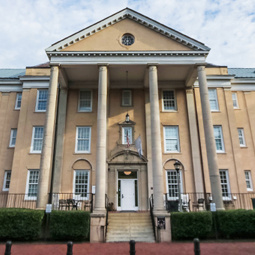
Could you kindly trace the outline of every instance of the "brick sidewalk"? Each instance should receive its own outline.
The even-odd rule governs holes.
[[[192,242],[178,243],[153,243],[136,243],[136,255],[157,255],[161,254],[166,255],[168,254],[173,255],[194,255],[194,247]],[[255,242],[237,242],[213,243],[205,242],[200,244],[201,251],[201,255],[246,255],[255,254]],[[12,255],[66,255],[67,249],[67,244],[38,243],[25,243],[23,244],[14,242],[12,249]],[[120,255],[129,254],[129,243],[106,243],[98,244],[82,243],[74,244],[73,253],[75,255],[84,255],[88,254],[105,255]],[[5,244],[1,243],[0,246],[0,255],[4,255],[5,248]]]

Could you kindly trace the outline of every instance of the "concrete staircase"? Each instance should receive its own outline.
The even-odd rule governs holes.
[[[106,242],[129,242],[130,240],[134,240],[137,242],[155,242],[152,224],[150,214],[149,212],[109,212],[108,217],[108,224],[106,238]]]

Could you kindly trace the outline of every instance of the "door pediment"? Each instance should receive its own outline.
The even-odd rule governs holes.
[[[147,164],[147,159],[143,156],[139,157],[139,155],[136,151],[130,150],[123,150],[121,151],[120,151],[115,154],[109,159],[108,164],[122,164],[120,165],[129,164]]]

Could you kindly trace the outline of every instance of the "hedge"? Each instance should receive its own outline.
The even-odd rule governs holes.
[[[11,239],[12,240],[35,240],[39,238],[41,231],[43,218],[44,216],[44,211],[40,210],[21,209],[7,208],[0,208],[0,239],[3,240]]]
[[[171,213],[171,224],[172,236],[173,240],[193,239],[195,237],[201,238],[201,239],[205,238],[211,233],[212,229],[212,213],[210,212],[184,212],[186,213],[174,212],[176,213]]]
[[[52,239],[57,240],[83,240],[88,239],[89,235],[90,220],[90,216],[89,212],[81,211],[52,211],[51,215],[50,216],[50,235]]]

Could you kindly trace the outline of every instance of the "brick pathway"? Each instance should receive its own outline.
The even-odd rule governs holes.
[[[200,244],[201,251],[201,255],[246,255],[255,254],[255,241],[253,242],[235,242],[215,243],[205,242]],[[159,244],[157,243],[153,244],[149,243],[136,243],[136,255],[161,255],[159,254],[168,255],[194,255],[193,247],[193,243],[189,242],[181,243],[171,243],[163,243]],[[89,254],[104,255],[125,255],[125,254],[129,255],[129,243],[108,243],[98,244],[82,243],[74,244],[73,253],[75,255],[84,255]],[[66,244],[38,243],[26,243],[22,244],[18,243],[14,243],[12,249],[12,255],[66,255],[67,249]],[[0,255],[4,255],[5,248],[5,244],[1,243],[0,246]]]

